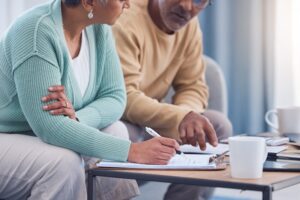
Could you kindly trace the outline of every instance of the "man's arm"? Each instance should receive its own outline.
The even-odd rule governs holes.
[[[192,30],[188,33],[190,37],[186,39],[188,43],[188,48],[186,52],[182,52],[185,54],[185,60],[176,75],[174,79],[172,84],[175,90],[175,94],[172,100],[174,104],[183,107],[188,108],[198,113],[203,113],[207,106],[208,100],[208,89],[205,82],[205,65],[202,57],[203,49],[202,41],[202,37],[198,21],[193,20],[189,23],[193,23]]]
[[[179,139],[179,131],[178,133],[179,124],[187,113],[191,112],[191,109],[169,104],[159,102],[155,99],[149,97],[140,90],[140,82],[142,78],[147,78],[142,76],[141,71],[142,66],[140,62],[142,43],[142,39],[137,37],[135,33],[127,27],[126,28],[119,24],[118,24],[113,27],[113,31],[116,39],[117,49],[121,60],[127,92],[127,104],[123,118],[133,123],[143,126],[150,126],[160,132],[164,136]]]
[[[119,25],[114,28],[115,37],[119,43],[117,46],[123,67],[127,91],[128,102],[124,118],[134,123],[144,126],[151,126],[156,129],[165,136],[172,137],[182,141],[182,142],[194,145],[198,144],[204,149],[207,136],[209,142],[213,145],[217,144],[216,134],[210,122],[203,116],[199,113],[204,111],[207,103],[207,88],[204,79],[204,68],[201,56],[202,51],[200,30],[198,25],[197,18],[192,23],[192,30],[188,30],[190,35],[186,40],[189,48],[184,52],[186,60],[177,74],[173,83],[176,93],[173,99],[174,105],[161,103],[154,99],[147,97],[140,89],[140,82],[142,78],[146,78],[141,74],[142,68],[148,66],[141,66],[140,57],[149,55],[141,55],[141,49],[144,48],[142,36],[136,33],[140,31],[130,31],[130,28]]]
[[[185,52],[185,61],[177,73],[173,82],[173,85],[175,92],[173,99],[173,103],[181,107],[192,109],[193,111],[188,113],[180,123],[179,128],[180,138],[183,143],[194,145],[194,146],[198,144],[203,151],[206,147],[206,137],[208,142],[214,146],[217,146],[217,140],[216,133],[213,126],[207,118],[201,115],[207,106],[208,96],[208,89],[205,82],[205,68],[202,56],[203,51],[202,38],[198,20],[196,17],[194,20],[190,22],[191,24],[187,39],[188,44],[188,48]]]

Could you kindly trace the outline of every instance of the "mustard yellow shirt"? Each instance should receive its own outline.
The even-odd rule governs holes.
[[[174,34],[170,35],[163,32],[154,24],[147,10],[148,0],[132,0],[130,9],[124,12],[113,28],[113,32],[116,39],[117,49],[121,62],[125,79],[127,94],[127,105],[123,118],[129,122],[143,126],[148,126],[154,128],[162,135],[178,139],[178,127],[185,115],[191,111],[195,111],[199,113],[203,112],[207,105],[208,93],[204,78],[205,67],[202,58],[202,36],[197,18],[196,17],[186,26]],[[172,104],[163,103],[163,100],[172,85],[175,90],[175,94],[172,99]]]

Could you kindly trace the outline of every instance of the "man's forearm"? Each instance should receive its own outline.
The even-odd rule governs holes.
[[[180,107],[180,106],[158,102],[157,100],[151,98],[146,96],[142,93],[138,91],[128,94],[128,100],[127,107],[124,114],[124,118],[129,121],[133,123],[138,124],[141,126],[148,126],[160,131],[160,134],[167,137],[178,139],[179,137],[178,127],[185,115],[191,111],[190,109]]]

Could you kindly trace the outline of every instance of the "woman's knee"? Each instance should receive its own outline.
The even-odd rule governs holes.
[[[43,199],[46,195],[48,199],[65,199],[69,196],[73,199],[85,199],[86,194],[85,179],[85,175],[80,156],[73,151],[59,147],[47,144],[35,137],[19,135],[3,135],[2,139],[6,141],[9,144],[6,149],[3,144],[0,149],[5,150],[8,155],[3,159],[7,161],[0,167],[3,171],[8,169],[11,178],[7,180],[7,189],[4,188],[4,192],[8,190],[13,191],[18,191],[19,195],[25,195],[28,193],[32,194],[30,199]],[[74,198],[77,196],[81,198]]]
[[[52,190],[56,192],[53,194],[54,200],[58,196],[69,196],[75,199],[86,199],[86,193],[85,172],[83,162],[81,156],[74,152],[70,150],[66,149],[59,149],[56,153],[56,158],[52,158],[53,163],[49,169],[46,178],[45,176],[47,182],[48,180],[48,184],[53,186]]]
[[[54,182],[56,184],[62,187],[66,187],[63,185],[67,184],[70,185],[67,187],[73,188],[73,187],[77,188],[76,184],[81,185],[85,185],[85,174],[83,162],[81,156],[74,152],[70,150],[54,146],[50,146],[47,152],[44,153],[43,158],[39,160],[40,164],[41,164],[41,168],[44,168],[44,181]]]
[[[67,149],[64,149],[58,153],[60,154],[58,155],[56,160],[54,161],[57,171],[63,173],[61,174],[73,176],[75,174],[79,176],[80,176],[85,173],[84,172],[83,162],[81,156],[78,154],[72,151]]]

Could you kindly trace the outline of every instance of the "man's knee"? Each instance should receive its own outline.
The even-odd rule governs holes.
[[[207,187],[203,187],[190,185],[174,184],[170,184],[166,193],[164,196],[164,200],[179,200],[183,199],[196,200],[203,200],[210,199],[214,191],[214,188]]]
[[[223,139],[227,138],[232,135],[233,129],[232,130],[232,125],[230,121],[226,115],[220,112],[212,110],[206,110],[208,111],[204,112],[204,116],[208,118],[213,125],[218,137],[218,139]]]
[[[123,122],[119,121],[116,122],[106,127],[101,130],[102,131],[111,135],[128,140],[129,140],[129,134],[127,128],[124,124]]]

